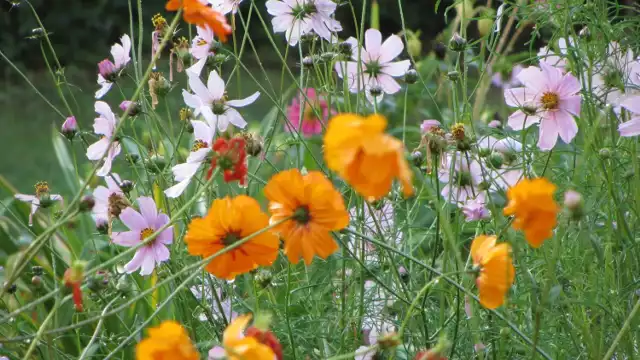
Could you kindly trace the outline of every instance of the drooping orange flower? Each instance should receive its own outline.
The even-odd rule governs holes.
[[[245,329],[251,319],[251,314],[246,314],[234,319],[225,330],[223,334],[223,348],[217,347],[213,349],[209,352],[209,358],[233,360],[274,360],[276,356],[270,347],[262,343],[252,336],[245,336]]]
[[[222,249],[268,226],[269,218],[261,209],[257,201],[250,197],[242,195],[232,198],[227,197],[214,200],[205,218],[194,218],[189,225],[185,240],[188,251],[191,255],[198,255],[206,258],[216,253]],[[230,280],[236,276],[250,271],[260,266],[271,265],[276,259],[279,248],[279,241],[276,235],[268,231],[255,236],[245,243],[211,260],[205,269],[210,273],[218,277]]]
[[[178,323],[174,321],[164,321],[160,326],[148,329],[148,337],[140,342],[136,347],[136,360],[161,360],[165,359],[180,360],[199,360],[200,356],[184,328]]]
[[[178,11],[181,7],[183,10],[183,19],[188,23],[204,27],[206,25],[219,37],[220,41],[225,42],[227,41],[227,35],[231,34],[232,30],[231,26],[227,22],[225,16],[208,6],[205,2],[198,0],[169,0],[166,5],[166,11]]]
[[[333,185],[321,172],[313,171],[303,176],[298,169],[291,169],[279,173],[272,177],[265,187],[264,192],[269,202],[269,210],[271,214],[270,223],[275,223],[287,218],[292,218],[274,228],[280,233],[285,243],[285,252],[290,262],[297,263],[302,255],[308,266],[315,255],[325,259],[339,248],[335,240],[331,237],[330,232],[340,230],[346,227],[349,221],[349,216],[340,193],[335,189]]]
[[[366,118],[353,114],[346,113],[335,116],[329,122],[324,139],[324,156],[329,168],[336,172],[358,192],[370,201],[379,199],[389,193],[394,178],[398,178],[402,184],[404,196],[409,196],[413,194],[413,189],[411,181],[412,174],[404,155],[404,146],[402,142],[395,138],[384,133],[387,123],[386,119],[381,115],[372,115]]]
[[[557,223],[557,215],[559,207],[553,198],[553,194],[557,187],[545,178],[537,178],[535,179],[523,179],[514,186],[508,189],[507,193],[508,203],[504,210],[504,214],[508,216],[514,215],[515,219],[512,225],[514,229],[524,231],[527,242],[534,248],[541,246],[544,241],[552,236],[555,227]]]
[[[493,236],[480,235],[474,239],[471,246],[471,255],[473,260],[474,266],[479,268],[479,275],[476,280],[476,284],[479,290],[480,303],[485,307],[491,309],[495,309],[503,304],[505,295],[513,283],[515,271],[510,253],[512,247],[507,243],[503,243],[496,245],[497,238]]]

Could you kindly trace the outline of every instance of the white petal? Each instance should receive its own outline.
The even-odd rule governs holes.
[[[108,104],[106,102],[102,101],[96,101],[94,105],[94,109],[96,113],[98,113],[102,117],[106,119],[111,123],[114,128],[117,122],[117,119],[115,115]]]
[[[207,123],[202,121],[191,121],[194,131],[194,139],[203,141],[210,145],[213,137],[213,132]]]
[[[221,77],[218,75],[217,71],[214,70],[210,72],[207,85],[209,93],[214,100],[218,100],[223,98],[225,89],[225,84]]]
[[[206,158],[209,153],[211,152],[211,148],[201,148],[203,149],[199,149],[196,151],[190,152],[190,153],[187,158],[187,163],[196,163],[200,165]]]
[[[200,98],[201,102],[207,104],[211,104],[214,99],[209,92],[208,88],[204,84],[200,78],[192,74],[188,73],[188,81],[189,85],[196,95]]]
[[[172,168],[172,172],[176,181],[181,181],[185,179],[193,177],[197,171],[201,164],[197,162],[193,162],[189,163],[184,163],[176,165]]]
[[[96,99],[100,99],[109,92],[113,84],[111,82],[103,81],[105,82],[101,83],[101,87],[97,92],[96,90],[95,97]]]
[[[201,99],[197,96],[188,92],[188,91],[183,89],[182,93],[185,104],[190,107],[194,109],[197,109],[203,106],[205,106],[204,105]]]
[[[194,76],[199,77],[206,63],[206,57],[201,59],[195,63],[190,67],[186,69],[186,72],[188,76]]]
[[[255,93],[248,97],[243,99],[233,100],[228,101],[227,100],[226,105],[233,107],[243,107],[251,104],[257,100],[260,95],[260,93],[259,92],[255,92]]]
[[[380,53],[379,62],[382,64],[388,63],[401,54],[404,47],[402,40],[399,36],[395,35],[390,35],[384,42],[381,46]]]
[[[247,125],[247,123],[242,116],[238,111],[232,108],[229,108],[226,112],[225,114],[228,120],[228,122],[239,128],[244,129]]]
[[[365,45],[366,51],[369,55],[371,59],[379,59],[382,41],[382,37],[380,32],[376,29],[368,29],[365,33]]]
[[[410,59],[401,61],[389,63],[383,66],[382,72],[394,77],[404,76],[409,69],[411,65]]]
[[[89,160],[100,160],[108,150],[110,141],[107,137],[102,138],[88,147],[87,150],[86,155]]]
[[[169,188],[164,191],[165,195],[170,198],[175,198],[181,195],[184,191],[191,181],[191,178],[189,177]]]

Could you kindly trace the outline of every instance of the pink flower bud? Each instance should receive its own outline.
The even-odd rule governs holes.
[[[582,204],[582,198],[581,194],[573,190],[569,190],[565,192],[564,197],[564,205],[570,210],[575,210],[580,208]]]
[[[140,108],[139,103],[126,100],[119,105],[119,107],[123,112],[130,108],[128,116],[135,116],[140,113]]]
[[[422,133],[426,133],[433,128],[437,128],[441,126],[441,124],[440,122],[436,120],[431,119],[429,120],[424,120],[420,126],[421,131]]]
[[[116,67],[114,63],[107,59],[104,60],[98,63],[98,66],[99,74],[103,76],[106,80],[111,81],[112,81],[114,76],[117,71]]]
[[[61,129],[61,133],[70,140],[74,137],[77,131],[77,122],[74,116],[71,116],[66,119],[62,125]]]
[[[486,207],[483,201],[475,199],[473,200],[468,200],[462,207],[462,211],[464,214],[467,222],[482,220],[487,219],[491,216],[490,211]]]

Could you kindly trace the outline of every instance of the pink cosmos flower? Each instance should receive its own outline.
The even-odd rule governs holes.
[[[482,168],[479,162],[466,153],[456,152],[446,154],[438,171],[439,180],[446,184],[441,190],[441,194],[445,200],[457,205],[461,206],[469,200],[476,199],[484,201],[484,193],[479,189],[479,185],[483,182]]]
[[[462,206],[462,211],[465,216],[465,220],[468,222],[482,220],[490,218],[491,214],[484,201],[484,199],[480,198],[470,199]]]
[[[441,123],[437,120],[431,119],[427,119],[429,120],[423,120],[422,124],[420,125],[420,129],[423,134],[427,133],[428,132],[432,129],[441,127]]]
[[[243,0],[209,0],[209,2],[213,8],[222,14],[225,15],[229,13],[236,14],[238,10],[240,4]]]
[[[96,101],[95,106],[95,110],[100,116],[95,118],[93,127],[96,134],[103,135],[101,139],[91,145],[87,148],[86,155],[89,160],[100,161],[104,161],[102,166],[95,174],[101,177],[107,175],[111,170],[112,162],[115,157],[121,153],[121,146],[119,142],[113,139],[117,125],[117,119],[107,103],[100,101]]]
[[[640,59],[635,57],[631,49],[624,49],[616,42],[611,42],[608,46],[605,56],[605,60],[595,65],[595,70],[590,83],[592,91],[606,104],[610,104],[614,106],[615,111],[619,113],[621,104],[636,97],[640,96]],[[584,74],[586,78],[590,74]]]
[[[561,70],[563,73],[568,71],[568,63],[567,59],[566,59],[569,47],[575,48],[575,43],[574,39],[570,37],[568,40],[564,38],[560,38],[558,41],[558,45],[559,53],[557,53],[550,47],[542,47],[537,54],[541,61],[546,63],[551,66],[555,67]]]
[[[115,244],[127,247],[132,247],[137,245],[169,222],[169,218],[166,214],[158,213],[156,205],[153,199],[149,197],[141,197],[137,199],[141,211],[139,212],[130,207],[126,208],[120,215],[120,219],[129,229],[129,231],[113,233],[112,240]],[[156,266],[169,259],[170,253],[166,246],[173,242],[173,226],[169,226],[155,237],[154,240],[139,248],[130,262],[125,265],[125,269],[128,274],[140,269],[140,275],[150,275]]]
[[[198,60],[206,58],[210,55],[213,55],[212,47],[214,39],[214,32],[207,26],[203,27],[197,26],[197,36],[193,38],[191,47],[189,51],[194,58]]]
[[[570,143],[577,133],[578,129],[574,116],[580,116],[581,100],[580,92],[581,86],[577,78],[568,73],[563,75],[562,71],[549,65],[544,62],[540,62],[541,68],[531,66],[523,70],[517,77],[525,86],[506,90],[504,94],[507,105],[521,108],[509,117],[508,126],[515,130],[521,130],[530,126],[535,123],[540,123],[540,131],[538,143],[538,147],[543,150],[550,150],[555,146],[558,136],[566,143]]]
[[[401,88],[394,77],[404,76],[409,69],[411,64],[409,60],[393,62],[403,51],[404,45],[401,38],[396,35],[392,35],[383,42],[381,32],[375,29],[368,29],[364,35],[364,47],[359,50],[358,40],[352,37],[345,41],[352,46],[352,61],[344,62],[339,61],[335,64],[335,68],[340,78],[346,79],[351,92],[365,91],[367,97],[373,104],[374,101],[381,102],[383,93],[390,94],[396,94]]]
[[[488,127],[493,128],[501,128],[502,126],[502,125],[501,121],[497,120],[493,120],[488,123]]]
[[[274,16],[272,23],[274,32],[285,32],[285,37],[291,46],[295,46],[302,36],[311,33],[315,33],[322,38],[328,41],[332,41],[336,39],[335,33],[342,30],[341,24],[332,17],[337,7],[336,3],[330,0],[270,0],[266,2],[267,12]]]
[[[305,91],[307,99],[301,94],[297,97],[294,97],[290,105],[287,110],[287,116],[290,123],[285,123],[285,131],[290,132],[296,132],[300,131],[305,137],[310,137],[317,134],[321,134],[323,129],[322,124],[327,122],[330,115],[336,113],[328,107],[328,103],[324,98],[316,93],[315,89],[308,87]],[[322,116],[321,119],[316,116],[316,112]],[[299,123],[302,116],[302,124]]]
[[[121,37],[121,44],[114,44],[111,49],[111,52],[114,62],[107,59],[103,60],[98,65],[99,71],[97,83],[102,87],[95,93],[95,98],[98,99],[102,98],[111,88],[113,84],[119,75],[119,73],[131,60],[130,54],[131,50],[131,41],[129,36],[126,34]]]
[[[95,200],[95,204],[92,210],[92,214],[96,224],[98,224],[109,221],[111,217],[110,214],[110,207],[117,202],[121,202],[125,197],[125,193],[121,190],[120,185],[122,181],[119,175],[115,173],[110,174],[112,175],[104,177],[107,187],[101,185],[96,187],[93,192],[93,196]]]

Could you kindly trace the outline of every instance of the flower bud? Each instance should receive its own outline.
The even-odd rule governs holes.
[[[99,234],[106,235],[108,234],[109,230],[109,225],[107,220],[102,218],[96,218],[96,230],[97,230]]]
[[[416,31],[406,30],[407,40],[407,51],[410,56],[414,58],[420,57],[422,54],[422,43],[420,37],[421,31],[419,30]]]
[[[137,163],[139,159],[139,155],[130,153],[125,155],[125,160],[130,163],[133,164]]]
[[[419,167],[423,164],[424,160],[424,155],[419,151],[415,151],[411,154],[410,158],[411,162],[417,167]]]
[[[104,289],[108,287],[109,282],[110,278],[110,274],[106,271],[98,271],[88,279],[88,286],[91,291],[97,292]]]
[[[133,190],[134,184],[132,181],[128,180],[124,180],[120,185],[120,187],[123,192],[128,194],[129,193]]]
[[[272,273],[268,270],[264,269],[261,269],[256,273],[255,278],[256,283],[262,288],[266,288],[270,286],[273,277]]]
[[[400,266],[398,269],[398,273],[400,277],[401,280],[406,283],[407,282],[409,281],[410,275],[409,277],[409,273],[407,270],[404,266]]]
[[[42,267],[40,266],[33,266],[32,269],[32,273],[35,275],[39,276],[43,275],[44,271]]]
[[[491,167],[496,169],[500,169],[505,162],[505,159],[503,154],[499,152],[492,152],[489,158],[489,164]]]
[[[376,97],[382,95],[383,91],[381,87],[379,85],[375,85],[371,87],[370,92],[372,96]]]
[[[129,110],[128,116],[133,117],[137,115],[141,112],[141,108],[138,102],[134,102],[126,100],[119,105],[119,107],[123,112],[127,111],[128,108]]]
[[[340,54],[345,56],[346,57],[351,57],[353,54],[353,49],[351,44],[345,41],[345,42],[340,43],[338,46],[338,50]]]
[[[417,82],[419,78],[419,75],[415,69],[409,69],[405,74],[405,75],[404,79],[407,84],[413,84]]]
[[[605,160],[610,158],[611,157],[611,153],[610,149],[606,148],[602,148],[599,152],[600,157]]]
[[[61,133],[69,140],[73,139],[77,133],[77,122],[74,116],[71,116],[66,119],[62,125],[61,129]]]
[[[17,285],[14,283],[7,288],[6,292],[9,294],[13,294],[17,292]],[[4,285],[5,288],[7,286],[7,282],[5,282]]]
[[[123,276],[119,278],[116,285],[116,288],[119,292],[126,293],[131,289],[131,285],[128,280],[128,277],[124,276]]]
[[[564,195],[564,205],[571,215],[574,220],[578,220],[582,217],[584,212],[583,201],[581,194],[574,190],[567,190]]]
[[[584,26],[579,32],[579,37],[584,39],[586,40],[590,40],[592,37],[591,33],[588,27]]]
[[[449,42],[449,47],[452,51],[461,52],[465,50],[467,44],[467,40],[463,38],[456,32],[455,32]]]
[[[422,133],[427,133],[431,131],[431,129],[435,129],[440,128],[441,124],[438,120],[430,119],[426,119],[428,120],[423,120],[422,124],[420,125],[420,129]]]
[[[446,56],[446,47],[443,43],[439,42],[438,42],[433,45],[433,51],[436,58],[440,60],[444,60]]]
[[[88,212],[92,210],[95,205],[95,200],[93,196],[89,195],[87,195],[82,198],[79,204],[79,210],[82,212]]]
[[[154,174],[158,174],[162,172],[165,167],[166,167],[167,163],[163,156],[159,155],[155,154],[157,155],[152,155],[145,164],[148,171]]]
[[[310,69],[314,67],[314,60],[312,56],[305,56],[302,60],[302,64],[305,68]]]
[[[455,82],[459,80],[460,76],[459,72],[457,71],[451,71],[447,73],[447,77],[448,77],[450,81]]]
[[[477,21],[477,25],[478,31],[481,37],[488,36],[491,32],[493,27],[495,14],[493,9],[486,9],[483,13],[481,18]]]

